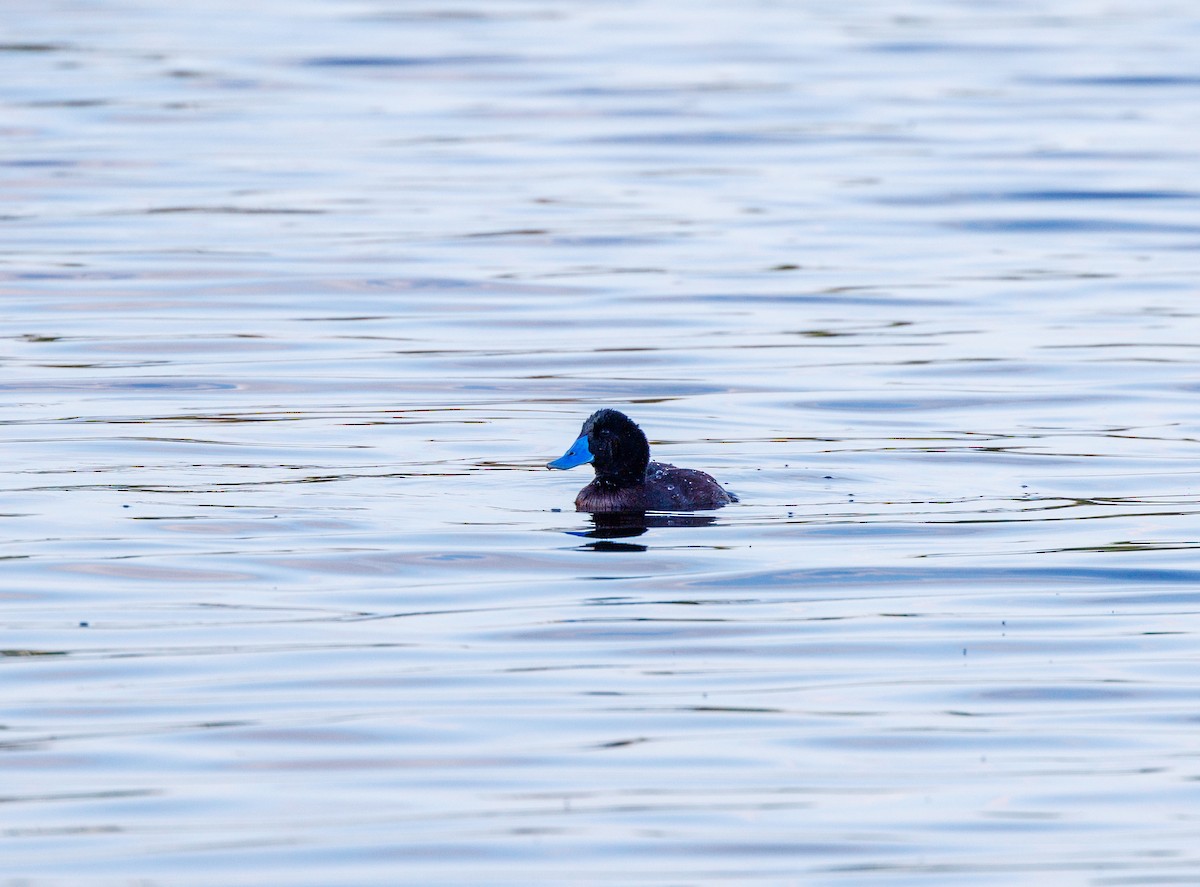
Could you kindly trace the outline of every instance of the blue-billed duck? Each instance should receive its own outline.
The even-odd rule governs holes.
[[[621,412],[610,409],[601,409],[590,416],[583,424],[580,435],[564,455],[548,464],[550,469],[568,469],[592,462],[596,478],[580,491],[575,501],[576,511],[597,513],[608,512],[669,511],[713,509],[738,500],[705,472],[650,461],[650,449],[646,436],[636,424]]]

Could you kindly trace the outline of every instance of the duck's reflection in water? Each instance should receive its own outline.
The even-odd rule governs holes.
[[[591,518],[593,525],[591,529],[568,531],[572,535],[599,540],[582,546],[597,551],[615,551],[630,552],[647,550],[648,546],[632,543],[610,541],[640,536],[651,528],[686,527],[700,527],[712,525],[717,519],[712,515],[649,514],[642,512],[592,513]]]

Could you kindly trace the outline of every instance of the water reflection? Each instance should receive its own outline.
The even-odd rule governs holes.
[[[600,540],[581,547],[595,551],[620,552],[646,551],[649,546],[627,543],[617,543],[610,540],[636,537],[645,534],[650,528],[699,528],[713,525],[717,519],[712,515],[648,513],[644,512],[613,512],[590,514],[591,528],[585,530],[567,531],[571,535]]]

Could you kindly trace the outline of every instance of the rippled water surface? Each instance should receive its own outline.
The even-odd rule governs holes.
[[[339,0],[246,3],[53,0],[10,8],[0,38],[0,239],[3,562],[0,566],[0,877],[5,885],[778,884],[1200,884],[1200,291],[1200,11],[1184,2],[640,2],[626,3]],[[608,525],[571,509],[590,471],[545,471],[599,405],[625,409],[648,431],[657,458],[710,471],[742,499],[721,511]]]

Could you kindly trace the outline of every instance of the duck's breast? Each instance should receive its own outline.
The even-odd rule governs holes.
[[[581,490],[575,501],[576,510],[582,512],[600,513],[611,512],[634,512],[643,511],[656,506],[648,506],[644,500],[644,485],[640,484],[634,486],[615,488],[593,481]]]

